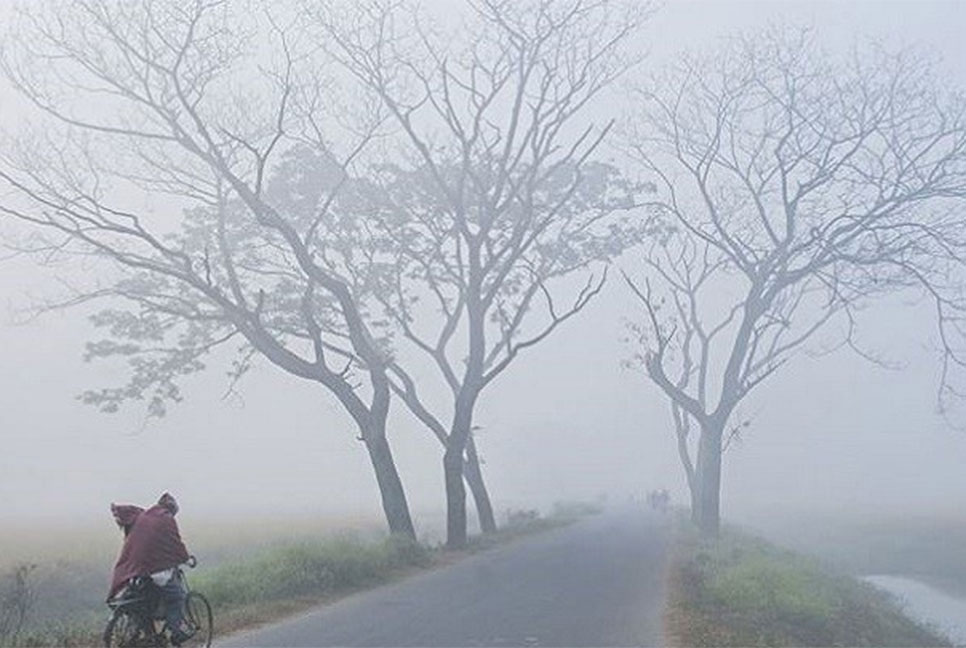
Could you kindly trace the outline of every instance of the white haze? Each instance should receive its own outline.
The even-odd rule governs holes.
[[[240,385],[239,395],[225,398],[225,367],[213,357],[207,372],[184,383],[186,399],[161,420],[147,420],[137,402],[115,415],[102,415],[74,398],[85,389],[120,384],[126,377],[121,365],[85,364],[79,358],[93,330],[77,309],[55,313],[24,323],[20,312],[60,289],[56,279],[69,269],[40,268],[27,258],[0,262],[0,483],[0,520],[105,516],[109,501],[149,502],[165,489],[178,494],[185,512],[231,515],[277,512],[292,514],[378,512],[378,498],[367,458],[350,420],[324,390],[262,365]],[[726,454],[723,479],[723,515],[737,517],[782,506],[826,512],[856,511],[868,516],[912,510],[949,511],[966,508],[966,434],[951,429],[935,412],[937,366],[928,341],[933,333],[927,308],[896,302],[867,311],[862,322],[865,341],[905,364],[903,371],[883,371],[844,351],[820,358],[800,357],[761,390],[742,413],[754,417],[744,442]],[[640,373],[619,367],[632,350],[625,342],[625,319],[641,315],[622,284],[613,280],[597,303],[549,340],[528,353],[484,395],[478,417],[483,468],[498,507],[546,506],[558,499],[619,498],[666,485],[679,502],[687,498],[664,400]],[[685,46],[712,47],[717,37],[773,21],[809,23],[831,48],[848,46],[855,38],[880,40],[892,46],[921,42],[943,57],[941,76],[966,89],[966,3],[907,2],[825,3],[670,2],[658,12],[647,30],[653,66]],[[414,511],[436,511],[443,507],[441,455],[437,442],[399,406],[394,406],[390,437]],[[0,125],[13,131],[21,114],[7,86],[0,86]]]

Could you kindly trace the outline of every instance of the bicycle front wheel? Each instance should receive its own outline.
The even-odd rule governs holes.
[[[187,619],[196,631],[186,645],[210,647],[213,635],[213,616],[210,604],[202,594],[195,592],[189,592],[185,604]]]

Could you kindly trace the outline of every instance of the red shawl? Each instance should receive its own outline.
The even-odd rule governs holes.
[[[124,529],[126,537],[119,557],[115,566],[108,600],[117,594],[129,579],[138,576],[147,576],[153,573],[171,568],[183,563],[189,559],[189,555],[180,535],[174,516],[168,508],[157,504],[146,510],[136,506],[126,505],[112,505],[111,509],[118,524]]]

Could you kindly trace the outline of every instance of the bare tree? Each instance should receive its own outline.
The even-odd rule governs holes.
[[[668,226],[663,236],[643,250],[643,276],[626,280],[646,310],[644,320],[636,326],[643,347],[638,357],[650,378],[672,403],[682,460],[691,488],[694,520],[707,532],[715,533],[719,527],[722,447],[748,423],[735,416],[740,404],[798,352],[840,335],[839,341],[872,358],[856,344],[857,310],[879,297],[900,293],[918,294],[934,303],[943,354],[944,395],[950,395],[949,371],[965,361],[959,343],[963,330],[962,272],[966,251],[966,221],[962,214],[966,177],[966,106],[960,96],[941,91],[931,74],[929,62],[914,52],[891,54],[875,47],[857,51],[837,62],[820,53],[809,32],[768,31],[732,41],[714,56],[686,58],[636,93],[641,108],[629,128],[630,153],[658,183],[660,198],[649,206]],[[692,463],[688,437],[692,423],[699,432],[696,461]]]
[[[648,12],[641,3],[471,1],[473,21],[463,29],[468,38],[452,40],[431,30],[417,11],[409,16],[386,3],[365,3],[349,21],[330,12],[323,15],[323,40],[360,84],[379,100],[396,125],[409,157],[384,169],[380,179],[386,191],[386,228],[405,268],[392,298],[382,304],[406,340],[432,360],[454,397],[443,462],[447,496],[447,544],[457,548],[466,542],[465,494],[462,482],[462,456],[472,445],[475,407],[483,391],[526,349],[540,342],[583,309],[601,289],[605,275],[589,266],[617,254],[631,238],[609,219],[616,208],[629,206],[634,191],[612,167],[591,161],[613,123],[606,117],[595,122],[587,117],[589,105],[638,60],[627,48]],[[415,412],[422,412],[412,381],[394,367],[398,392]],[[571,298],[563,298],[553,280],[583,274]],[[444,317],[425,321],[429,303]],[[441,416],[424,421],[442,431]]]
[[[400,252],[395,242],[398,212],[386,219],[385,187],[367,177],[345,178],[340,176],[342,187],[337,201],[338,209],[326,208],[327,262],[331,264],[333,251],[337,251],[340,268],[353,287],[353,293],[367,310],[381,311],[368,319],[374,321],[385,320],[381,306],[394,295],[407,266],[400,258]],[[332,185],[332,162],[313,149],[299,146],[289,154],[277,173],[272,191],[273,203],[282,207],[287,214],[317,213],[329,194],[324,189]],[[408,363],[396,355],[392,330],[386,330],[380,341],[389,360],[388,369],[389,385],[411,412],[445,448],[447,441],[447,429],[424,403],[415,381],[405,367]],[[496,528],[488,493],[473,440],[467,446],[464,462],[464,478],[476,502],[482,532],[494,532]],[[346,348],[340,351],[360,367],[366,367],[365,360]],[[339,330],[323,323],[325,330],[338,336]]]
[[[215,348],[238,342],[239,356],[232,373],[240,377],[255,355],[300,378],[320,384],[336,397],[354,421],[371,459],[390,531],[415,537],[408,506],[385,431],[391,393],[387,373],[391,358],[343,266],[351,251],[331,245],[328,228],[347,225],[348,220],[332,213],[349,168],[380,126],[380,114],[355,105],[352,122],[334,123],[331,80],[322,78],[317,48],[298,37],[297,16],[284,23],[270,15],[233,12],[227,3],[212,1],[135,3],[82,0],[27,8],[4,47],[4,70],[23,96],[45,116],[43,138],[34,138],[20,155],[8,149],[0,174],[5,190],[0,212],[43,234],[26,248],[47,257],[78,256],[102,260],[100,285],[83,288],[70,303],[106,298],[116,306],[95,316],[95,323],[108,328],[112,338],[89,346],[89,356],[127,355],[135,372],[123,389],[88,393],[87,400],[113,410],[123,399],[150,397],[152,413],[162,414],[165,401],[179,398],[177,379],[203,367],[203,359]],[[272,170],[294,146],[311,147],[326,166],[327,185],[312,188],[316,200],[303,209],[288,209],[271,190]],[[351,142],[339,151],[332,140]],[[364,372],[366,383],[356,381],[357,370]]]
[[[529,231],[530,241],[518,231],[532,226],[516,221],[517,232],[493,235],[494,250],[500,245],[519,246],[506,256],[517,255],[514,268],[497,284],[488,284],[495,274],[491,271],[480,292],[492,291],[492,300],[475,313],[470,310],[468,271],[460,249],[466,243],[443,217],[435,182],[424,169],[406,171],[396,168],[386,171],[381,188],[388,246],[398,255],[395,283],[376,293],[399,335],[430,359],[452,393],[454,406],[450,414],[453,420],[466,377],[454,368],[467,361],[468,325],[474,315],[480,318],[478,333],[484,340],[486,350],[472,403],[518,356],[519,352],[544,340],[561,324],[581,311],[603,287],[607,268],[595,274],[588,264],[608,259],[633,238],[627,231],[595,226],[594,219],[614,225],[609,213],[627,206],[632,200],[631,189],[612,166],[585,164],[580,189],[569,196],[570,206],[556,215],[560,222],[542,232]],[[394,391],[408,407],[449,448],[453,428],[425,404],[409,371],[397,361],[391,368]],[[471,487],[483,531],[495,530],[493,510],[483,484],[474,438],[473,406],[467,405],[466,424],[470,426],[465,445],[464,479]],[[586,270],[582,283],[572,287],[572,297],[561,297],[566,289],[552,282]],[[519,237],[515,243],[502,237]],[[558,187],[569,187],[570,178]],[[489,301],[479,296],[478,304]],[[561,199],[557,194],[548,203]],[[440,237],[441,229],[450,232]]]

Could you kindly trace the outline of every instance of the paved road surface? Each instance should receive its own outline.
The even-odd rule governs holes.
[[[663,604],[667,530],[663,518],[630,508],[585,519],[575,525],[530,537],[475,555],[447,568],[430,571],[384,587],[354,595],[333,604],[253,632],[226,637],[219,645],[227,646],[600,646],[663,645],[661,618]]]

